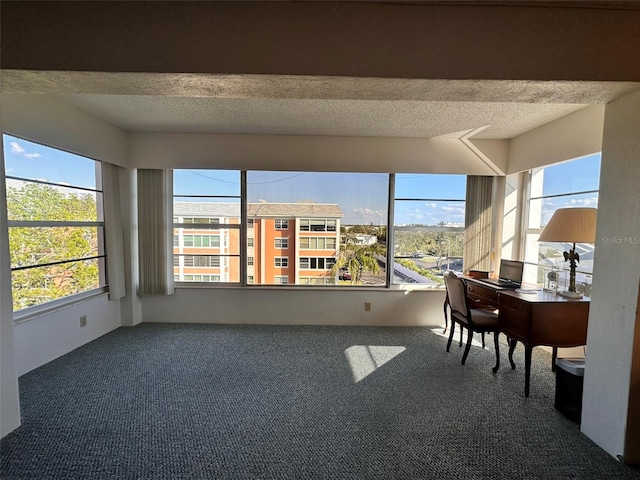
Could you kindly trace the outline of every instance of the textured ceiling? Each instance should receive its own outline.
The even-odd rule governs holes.
[[[2,91],[12,93],[48,93],[127,131],[307,135],[409,137],[468,136],[481,139],[508,139],[592,104],[604,104],[640,88],[640,84],[627,82],[598,82],[441,80],[259,75],[231,75],[65,72],[42,72],[3,70],[2,75]]]
[[[469,130],[482,129],[474,138],[510,138],[581,108],[584,104],[524,104],[489,102],[446,102],[370,100],[270,99],[235,99],[99,95],[75,95],[65,94],[63,99],[128,131],[163,132],[208,132],[221,133],[405,137],[459,136]]]

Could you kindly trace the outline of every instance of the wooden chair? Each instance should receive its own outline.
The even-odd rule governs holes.
[[[465,327],[468,331],[467,340],[461,363],[463,366],[470,350],[472,341],[473,333],[493,333],[496,356],[496,364],[493,368],[493,373],[497,372],[500,364],[499,349],[499,344],[498,315],[487,310],[470,308],[467,296],[466,284],[463,279],[456,276],[453,272],[449,271],[444,276],[447,293],[447,300],[451,313],[451,325],[449,337],[446,350],[449,352],[455,329],[455,325],[459,324],[461,329]]]

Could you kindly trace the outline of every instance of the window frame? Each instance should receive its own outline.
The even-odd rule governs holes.
[[[215,191],[210,194],[192,194],[176,193],[174,179],[173,204],[180,199],[202,199],[216,204],[219,199],[224,201],[220,203],[232,203],[238,205],[238,217],[221,214],[208,217],[196,217],[200,218],[208,218],[209,222],[195,223],[177,221],[181,216],[173,212],[173,232],[183,238],[182,244],[175,246],[175,240],[172,252],[174,256],[186,255],[183,250],[185,247],[191,249],[216,249],[220,251],[203,256],[217,256],[221,266],[211,266],[205,268],[218,268],[223,269],[237,258],[240,271],[238,281],[229,280],[214,282],[204,282],[181,280],[175,281],[175,287],[179,288],[194,283],[205,285],[211,284],[241,286],[246,284],[243,279],[246,273],[241,261],[246,255],[246,244],[238,243],[238,254],[228,252],[229,238],[233,230],[237,231],[240,242],[246,242],[247,232],[249,222],[243,207],[243,188],[244,179],[242,170],[224,170],[228,172],[237,173],[240,185],[237,194],[219,194],[219,191]],[[194,241],[194,245],[185,245],[184,237],[190,236],[209,237],[209,246],[196,246]],[[213,233],[182,234],[182,230],[208,231]],[[173,273],[184,277],[191,274],[184,273],[181,266],[177,273],[174,267]],[[215,171],[210,169],[174,169],[174,171],[185,171],[194,170]],[[233,223],[228,220],[238,218],[238,223]],[[197,218],[188,214],[181,218]],[[212,241],[216,236],[218,240]],[[254,219],[250,219],[252,224]]]
[[[22,182],[26,185],[32,184],[41,185],[73,191],[90,193],[95,196],[96,220],[43,220],[7,219],[7,236],[12,228],[28,229],[55,228],[91,228],[95,230],[97,244],[96,249],[96,254],[83,257],[72,257],[54,261],[40,263],[36,262],[25,265],[12,266],[9,258],[11,273],[61,265],[76,264],[83,262],[95,260],[97,265],[97,287],[63,296],[17,309],[15,301],[13,309],[14,322],[23,321],[46,312],[54,311],[65,306],[109,291],[107,264],[106,231],[104,206],[105,202],[105,195],[102,172],[102,162],[84,155],[68,152],[60,148],[41,142],[30,140],[14,135],[2,132],[4,145],[9,144],[11,139],[32,144],[93,163],[93,168],[95,180],[95,188],[61,182],[51,181],[12,175],[4,173],[5,191],[11,188],[7,184],[7,180]],[[12,295],[13,297],[14,282],[12,277],[11,284]],[[8,213],[8,204],[5,208]]]
[[[289,219],[274,219],[274,229],[277,230],[288,230],[289,228]]]
[[[287,256],[274,256],[274,267],[277,268],[289,268],[289,257]]]
[[[545,227],[531,227],[532,202],[544,202],[553,199],[595,194],[599,200],[600,186],[598,181],[598,189],[564,191],[557,193],[552,193],[532,195],[533,185],[535,175],[542,174],[543,178],[542,182],[544,186],[544,171],[548,168],[552,168],[565,163],[578,162],[589,157],[584,157],[534,168],[524,172],[526,189],[525,202],[523,203],[522,228],[521,250],[525,268],[523,282],[539,284],[538,279],[541,271],[554,270],[552,266],[542,264],[540,260],[536,263],[527,260],[529,253],[526,248],[535,237],[535,243]],[[577,263],[576,273],[592,280],[593,276],[593,270],[589,271],[581,267],[581,263]],[[558,268],[560,279],[568,282],[569,264],[563,265]],[[585,292],[585,296],[590,296],[590,284],[581,286],[589,290]],[[536,282],[532,282],[532,274],[531,269],[536,269]],[[544,277],[542,287],[546,287]],[[599,163],[601,169],[601,152],[600,155]],[[548,242],[552,243],[568,243],[566,242]],[[592,250],[595,252],[595,243]],[[564,207],[557,207],[554,211],[558,209]]]
[[[287,237],[275,237],[274,240],[274,249],[280,250],[289,248],[289,238]]]
[[[260,287],[269,287],[270,283],[256,284],[255,280],[261,275],[268,274],[269,269],[296,268],[296,282],[292,286],[301,286],[299,270],[331,271],[340,258],[341,240],[343,223],[340,219],[329,216],[300,216],[293,219],[270,216],[256,218],[253,213],[249,216],[248,209],[247,175],[253,171],[240,170],[235,172],[240,173],[241,185],[239,198],[241,205],[241,219],[236,227],[226,224],[222,228],[239,228],[241,240],[240,245],[240,286],[253,285]],[[401,231],[407,228],[394,225],[394,204],[398,201],[423,199],[396,198],[394,189],[396,173],[384,174],[387,185],[385,185],[386,223],[381,222],[378,226],[382,228],[387,240],[381,244],[387,252],[382,254],[387,264],[382,266],[383,282],[358,284],[358,288],[386,289],[403,288],[413,282],[405,281],[400,282],[394,281],[394,246],[393,239],[395,231]],[[289,229],[295,229],[293,243],[289,241],[291,237],[276,237],[268,233],[271,228],[276,233]],[[270,242],[270,235],[274,240],[273,246],[275,253],[268,246],[263,252],[257,237]],[[467,198],[446,198],[435,200],[465,205]],[[275,255],[288,248],[294,251],[291,263],[281,255]],[[445,228],[458,233],[464,233],[464,225]],[[336,280],[330,283],[337,288],[345,288]],[[443,284],[428,284],[428,288],[439,287],[444,288]],[[181,198],[186,195],[173,195]],[[254,283],[249,282],[253,275]],[[321,255],[322,251],[326,251],[326,255]],[[431,174],[415,174],[421,176]],[[249,238],[253,238],[252,246]],[[352,172],[358,174],[362,172]]]

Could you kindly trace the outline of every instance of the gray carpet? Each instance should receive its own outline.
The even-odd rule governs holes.
[[[6,479],[517,479],[640,479],[640,470],[620,464],[578,431],[578,427],[553,408],[555,375],[550,371],[550,355],[539,349],[534,350],[531,396],[523,398],[523,347],[516,349],[517,370],[509,369],[503,344],[501,371],[492,375],[493,351],[473,347],[465,366],[460,365],[462,348],[445,353],[446,338],[424,328],[224,326],[145,324],[132,328],[121,328],[20,378],[23,425],[1,441],[1,478]]]

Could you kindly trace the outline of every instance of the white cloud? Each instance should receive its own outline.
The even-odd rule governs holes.
[[[386,218],[386,213],[383,209],[377,210],[366,208],[358,208],[352,210],[352,211],[357,219],[357,221],[367,223],[376,222],[376,223],[384,221]]]
[[[384,211],[382,210],[374,210],[366,208],[360,208],[356,209],[353,209],[353,212],[356,213],[363,215],[376,215],[380,216],[384,215]]]
[[[16,142],[12,142],[10,143],[11,151],[13,154],[27,158],[38,158],[42,156],[38,153],[27,153],[25,149],[20,145]]]
[[[598,201],[597,197],[588,197],[590,198],[576,199],[572,199],[569,204],[571,206],[576,206],[593,207],[597,206]]]
[[[425,203],[425,206],[432,208],[437,208],[437,204],[435,203]]]
[[[464,207],[452,206],[443,206],[442,209],[445,212],[449,213],[464,214],[465,211]]]

